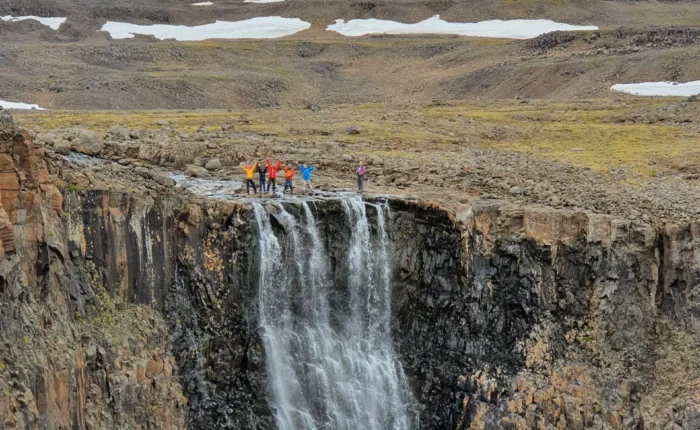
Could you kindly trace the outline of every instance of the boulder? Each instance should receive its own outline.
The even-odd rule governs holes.
[[[219,170],[222,166],[222,165],[221,161],[217,158],[213,158],[208,161],[205,165],[205,169],[210,170]]]
[[[157,183],[163,186],[170,187],[171,187],[175,185],[175,181],[166,174],[161,172],[153,172],[151,176],[152,180],[153,180]]]
[[[131,131],[127,128],[123,126],[116,124],[118,125],[115,125],[111,128],[109,133],[111,134],[113,139],[118,140],[126,140],[130,139],[130,137]]]
[[[511,194],[517,195],[521,195],[525,194],[526,189],[520,186],[514,186],[509,189],[509,190]]]
[[[360,131],[354,125],[350,125],[352,126],[348,126],[345,130],[345,133],[348,135],[355,135],[360,134]]]
[[[384,163],[383,159],[379,156],[374,155],[372,156],[367,157],[367,164],[376,166],[379,165],[383,165]]]
[[[80,129],[75,134],[70,146],[74,151],[91,156],[98,155],[104,148],[104,143],[102,137],[96,132],[89,130]]]
[[[34,139],[35,143],[45,146],[55,146],[55,142],[59,142],[62,140],[59,136],[58,138],[55,133],[38,133]]]
[[[133,171],[143,177],[151,179],[157,183],[163,186],[170,187],[175,185],[175,181],[166,174],[160,171],[149,168],[138,166]]]
[[[67,140],[63,139],[58,140],[54,141],[53,148],[56,152],[61,154],[66,155],[70,152],[71,146],[71,142]]]
[[[209,176],[209,173],[206,168],[201,167],[196,165],[187,165],[185,169],[185,173],[189,176],[196,177],[205,177]]]
[[[221,130],[224,132],[235,129],[234,128],[234,124],[232,123],[225,123],[221,125]]]

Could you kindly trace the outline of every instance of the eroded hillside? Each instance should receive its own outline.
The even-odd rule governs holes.
[[[184,2],[97,2],[86,7],[71,1],[31,2],[7,0],[0,4],[0,15],[66,16],[67,20],[56,31],[35,21],[0,22],[0,69],[4,78],[0,85],[0,100],[31,103],[50,109],[176,109],[298,107],[310,103],[421,102],[458,99],[527,97],[562,100],[617,96],[609,91],[613,84],[653,81],[691,81],[700,79],[697,17],[700,11],[698,2],[539,2],[455,2],[323,2],[299,1],[272,3],[214,2],[212,6],[194,7]],[[492,19],[550,19],[565,23],[598,26],[600,31],[553,35],[529,41],[451,36],[406,35],[347,37],[325,29],[337,19],[388,19],[412,24],[437,14],[450,22],[473,22]],[[200,25],[220,20],[234,21],[269,16],[300,18],[311,25],[310,29],[275,40],[208,40],[200,42],[159,41],[147,35],[131,39],[111,39],[107,33],[98,31],[107,20],[137,24]]]

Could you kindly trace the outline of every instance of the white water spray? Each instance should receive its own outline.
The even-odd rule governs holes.
[[[282,430],[332,429],[403,430],[417,427],[417,420],[407,412],[413,402],[402,370],[393,349],[390,332],[390,285],[389,246],[383,207],[377,206],[377,233],[374,240],[367,216],[365,203],[358,196],[341,200],[349,231],[350,238],[347,261],[342,262],[345,280],[333,276],[327,250],[311,209],[303,201],[300,214],[296,217],[279,204],[273,210],[284,229],[273,229],[268,211],[258,203],[253,204],[259,235],[258,246],[260,318],[277,427]]]

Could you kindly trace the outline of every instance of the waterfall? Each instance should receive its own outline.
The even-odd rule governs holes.
[[[273,407],[278,428],[282,430],[332,429],[403,430],[417,427],[417,419],[407,412],[413,401],[404,375],[393,349],[390,330],[390,281],[389,244],[383,206],[373,206],[377,211],[377,233],[373,236],[364,201],[358,197],[347,197],[341,201],[350,240],[345,261],[341,261],[344,280],[333,276],[331,264],[322,234],[307,203],[302,201],[300,213],[296,216],[287,211],[283,205],[277,203],[271,210],[283,228],[273,228],[268,211],[258,203],[253,204],[259,235],[258,244],[259,296],[260,320],[270,382]]]

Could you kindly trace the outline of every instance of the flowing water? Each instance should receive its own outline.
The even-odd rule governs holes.
[[[389,244],[385,221],[384,207],[376,205],[377,215],[376,234],[372,234],[365,203],[358,197],[344,197],[341,202],[348,227],[349,244],[346,261],[338,262],[335,271],[342,274],[342,280],[332,272],[324,237],[307,202],[302,203],[302,211],[296,216],[290,213],[280,204],[274,207],[275,216],[285,228],[273,228],[268,211],[258,203],[254,204],[258,233],[259,305],[264,344],[271,387],[272,403],[278,428],[282,430],[409,429],[417,427],[416,417],[409,413],[413,401],[402,370],[394,352],[390,332],[390,281]]]

